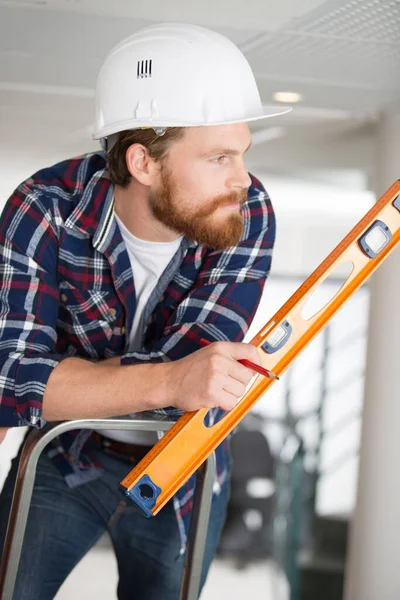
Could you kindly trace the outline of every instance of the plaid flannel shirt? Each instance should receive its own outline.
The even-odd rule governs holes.
[[[62,162],[38,172],[18,186],[5,205],[0,220],[0,402],[0,426],[42,426],[41,405],[47,381],[54,368],[64,359],[73,356],[94,360],[121,356],[121,365],[177,360],[200,348],[200,339],[242,341],[255,314],[270,267],[275,233],[275,220],[270,200],[261,183],[253,176],[244,210],[244,232],[240,244],[223,251],[215,251],[185,238],[155,287],[144,313],[141,351],[129,352],[128,341],[136,307],[135,286],[129,257],[114,215],[113,204],[114,190],[108,176],[105,153],[96,152]],[[89,431],[81,430],[66,433],[53,441],[46,450],[71,487],[100,476],[103,470],[93,457]],[[195,480],[192,476],[173,498],[184,549],[187,534]],[[229,475],[230,465],[229,450],[226,439],[216,450],[217,472],[216,492]],[[171,408],[157,411],[160,417],[177,419],[181,411]],[[214,409],[208,413],[210,424],[223,416],[222,411]]]

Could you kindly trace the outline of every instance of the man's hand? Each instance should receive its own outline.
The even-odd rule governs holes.
[[[247,359],[261,366],[261,360],[257,350],[252,344],[227,342],[216,342],[179,360],[168,363],[170,369],[167,383],[167,387],[171,396],[171,405],[185,411],[193,411],[203,408],[213,408],[218,407],[226,411],[231,410],[236,404],[238,400],[245,392],[247,386],[256,372],[240,364],[238,360]]]

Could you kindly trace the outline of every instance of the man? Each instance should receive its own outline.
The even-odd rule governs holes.
[[[209,407],[209,425],[234,406],[254,373],[237,361],[246,358],[261,364],[256,348],[241,342],[255,314],[270,267],[275,231],[272,207],[263,186],[246,172],[243,158],[251,142],[247,122],[283,112],[262,107],[250,66],[237,48],[223,36],[199,27],[167,24],[146,28],[120,43],[106,58],[97,82],[95,139],[100,139],[105,151],[86,155],[43,169],[21,184],[7,202],[0,221],[1,265],[1,392],[0,427],[21,425],[40,426],[45,422],[82,418],[103,418],[151,410],[174,419],[184,412]],[[155,518],[147,520],[122,498],[118,486],[120,481],[157,440],[150,433],[81,431],[60,436],[39,462],[14,598],[50,600],[74,566],[107,529],[111,537],[119,567],[119,599],[174,600],[178,599],[194,485],[193,477]],[[229,451],[226,441],[217,450],[217,471],[202,579],[203,584],[223,526],[229,494]],[[14,462],[0,499],[0,535],[3,542],[18,460]],[[216,343],[200,349],[201,337]]]

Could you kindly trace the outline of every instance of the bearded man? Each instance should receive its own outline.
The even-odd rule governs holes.
[[[254,373],[237,361],[245,359],[261,364],[256,348],[242,342],[257,309],[270,267],[275,234],[274,210],[261,183],[247,172],[243,158],[251,143],[248,122],[282,113],[285,109],[263,107],[251,69],[242,53],[228,39],[213,31],[190,25],[160,24],[139,31],[110,51],[98,75],[94,139],[100,140],[103,149],[47,167],[20,184],[6,204],[0,220],[1,263],[0,326],[0,428],[24,425],[37,428],[50,421],[113,417],[154,410],[172,420],[185,412],[208,407],[207,420],[210,425],[236,404]],[[194,486],[193,476],[154,519],[146,519],[120,495],[119,483],[157,441],[156,432],[82,431],[64,433],[40,456],[14,595],[17,600],[51,600],[72,569],[107,530],[111,537],[119,568],[118,599],[178,600]],[[203,585],[223,527],[229,495],[230,451],[226,439],[216,450],[217,469],[202,576]],[[0,548],[4,539],[19,457],[15,459],[0,498]],[[202,347],[201,338],[215,343]]]

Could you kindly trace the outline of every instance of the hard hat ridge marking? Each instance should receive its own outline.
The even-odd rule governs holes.
[[[148,59],[146,60],[139,60],[137,64],[137,78],[148,78],[152,77],[152,59]]]

